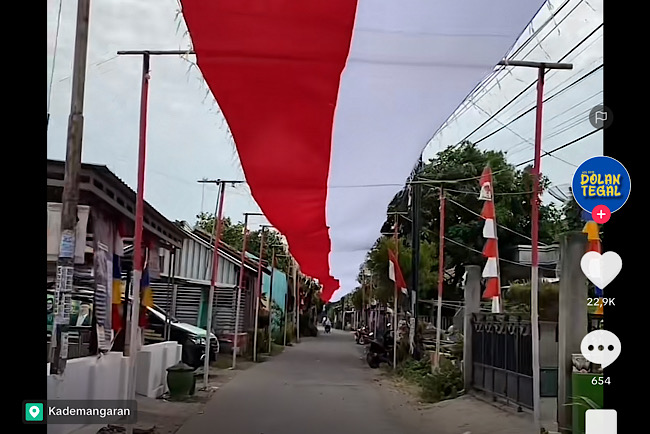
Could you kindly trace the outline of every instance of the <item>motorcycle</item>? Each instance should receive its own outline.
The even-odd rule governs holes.
[[[362,345],[367,345],[370,341],[370,335],[369,331],[367,327],[363,326],[358,329],[355,333],[355,340],[357,344]]]
[[[392,366],[393,352],[394,351],[393,344],[394,336],[389,324],[389,328],[384,335],[382,342],[372,338],[369,343],[366,355],[366,360],[370,368],[377,369],[382,363],[386,363],[390,366]]]
[[[325,333],[329,334],[331,330],[331,326],[329,325],[325,325]]]

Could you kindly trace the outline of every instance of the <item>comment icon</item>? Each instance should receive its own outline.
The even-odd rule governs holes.
[[[582,340],[580,348],[583,356],[592,363],[600,365],[604,368],[612,364],[619,356],[621,352],[621,343],[618,337],[614,334],[606,330],[594,330],[586,335]]]

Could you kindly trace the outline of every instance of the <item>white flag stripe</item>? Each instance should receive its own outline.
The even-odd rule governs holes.
[[[495,223],[493,219],[486,219],[484,224],[483,233],[483,237],[489,239],[496,239],[495,227]]]
[[[479,195],[479,200],[482,200],[487,201],[492,199],[491,188],[491,186],[489,182],[488,183],[484,183],[481,187]]]
[[[482,278],[498,277],[497,259],[495,258],[488,258],[482,274]]]
[[[388,272],[390,280],[391,280],[394,282],[396,281],[395,272],[395,270],[393,262],[389,260],[389,268]]]
[[[493,297],[492,300],[492,313],[501,313],[500,297]]]

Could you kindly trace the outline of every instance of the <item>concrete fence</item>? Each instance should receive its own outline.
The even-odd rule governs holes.
[[[99,356],[92,356],[68,360],[64,376],[50,376],[48,363],[47,384],[47,400],[125,400],[127,393],[126,387],[129,370],[129,358],[117,352],[112,352]],[[136,382],[136,394],[154,398],[162,395],[166,390],[166,369],[181,360],[181,345],[175,342],[164,342],[143,346],[137,355],[136,362],[137,375]],[[48,434],[69,434],[83,427],[79,425],[48,425]]]

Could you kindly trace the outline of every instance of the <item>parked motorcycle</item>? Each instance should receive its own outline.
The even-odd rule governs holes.
[[[357,344],[361,345],[365,345],[369,343],[370,339],[369,334],[370,336],[370,333],[367,327],[363,326],[362,325],[355,333],[355,340]]]
[[[389,323],[387,330],[381,342],[375,339],[371,339],[368,346],[366,356],[366,360],[369,366],[373,369],[377,369],[382,363],[386,363],[391,367],[393,362],[394,341],[394,335]]]

